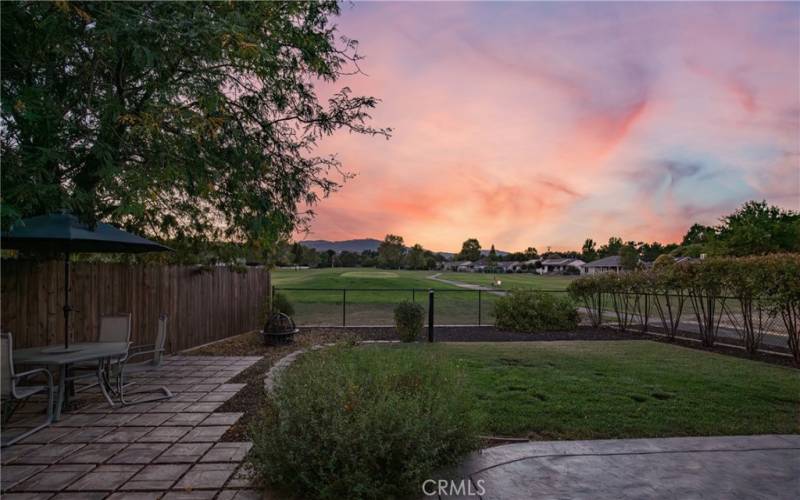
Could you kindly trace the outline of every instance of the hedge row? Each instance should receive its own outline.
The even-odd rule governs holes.
[[[670,259],[658,259],[653,270],[589,275],[573,281],[568,289],[572,297],[584,304],[595,327],[603,323],[603,311],[610,307],[616,316],[619,327],[624,330],[630,326],[634,315],[642,318],[646,329],[648,316],[654,311],[666,333],[672,338],[678,330],[682,314],[688,305],[692,306],[704,345],[714,345],[720,323],[725,315],[737,315],[733,324],[748,351],[755,352],[763,336],[777,323],[782,322],[788,334],[788,344],[796,363],[800,364],[800,254],[778,254],[774,255],[737,258],[713,258],[691,263],[676,264]]]

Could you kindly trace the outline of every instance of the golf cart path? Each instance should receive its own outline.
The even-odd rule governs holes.
[[[443,278],[440,277],[442,273],[438,273],[426,277],[429,279],[454,286],[467,289],[478,291],[478,290],[496,293],[500,295],[504,295],[507,291],[499,290],[495,288],[474,284],[470,284]]]
[[[471,483],[473,491],[485,490],[482,499],[584,498],[603,499],[676,498],[765,498],[784,499],[795,498],[800,488],[800,435],[761,435],[755,436],[695,437],[578,441],[525,442],[489,448],[470,455],[461,465],[437,476],[458,482],[463,479]],[[442,495],[438,498],[454,498],[458,497]]]

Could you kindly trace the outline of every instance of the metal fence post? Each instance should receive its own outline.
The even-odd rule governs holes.
[[[342,289],[342,327],[345,327],[346,325],[346,289]]]
[[[482,304],[481,297],[482,297],[481,292],[482,292],[479,288],[478,291],[478,326],[481,326],[482,318],[482,313],[481,308]]]
[[[429,294],[428,327],[428,342],[434,342],[434,290],[429,288]]]

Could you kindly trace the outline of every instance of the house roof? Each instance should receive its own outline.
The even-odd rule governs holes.
[[[591,262],[585,265],[587,267],[622,267],[621,262],[621,257],[617,255],[615,256],[610,256],[599,259]]]
[[[547,259],[542,261],[542,266],[560,266],[567,265],[579,259],[565,258],[559,258],[557,259]]]

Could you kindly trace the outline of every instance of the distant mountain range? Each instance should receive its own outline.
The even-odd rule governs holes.
[[[333,250],[338,253],[344,251],[360,253],[366,250],[377,251],[380,244],[381,240],[369,238],[363,239],[355,239],[339,241],[319,240],[306,240],[298,242],[304,246],[315,249],[319,252],[324,252],[328,250]],[[451,258],[456,254],[451,252],[436,252],[448,258]],[[489,251],[487,248],[481,251],[482,255],[488,255]],[[508,252],[496,250],[498,255],[506,255]]]

